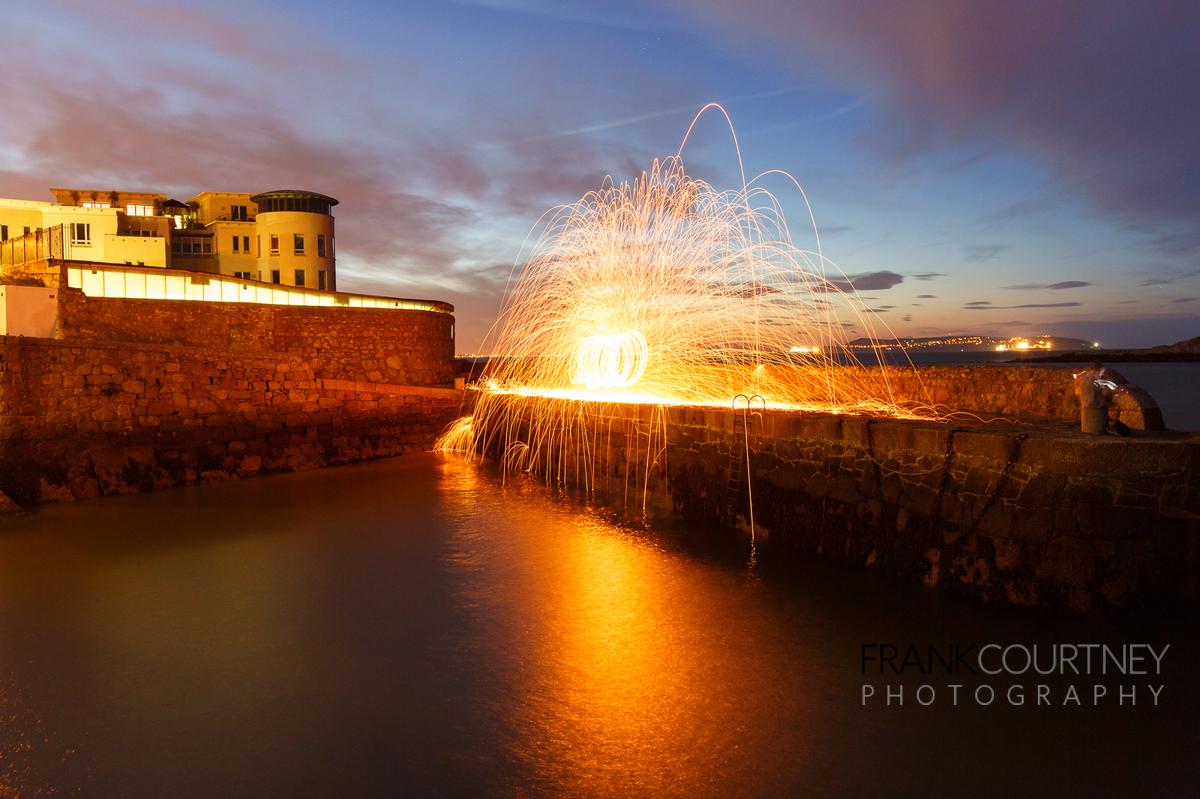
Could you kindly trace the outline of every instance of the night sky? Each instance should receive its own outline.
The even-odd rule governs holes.
[[[164,2],[53,0],[41,4],[2,2],[5,66],[0,72],[0,196],[49,200],[48,186],[157,190],[183,200],[202,190],[311,189],[337,197],[339,289],[444,299],[458,305],[459,351],[472,352],[493,320],[510,267],[524,237],[543,209],[576,199],[608,174],[625,180],[676,148],[695,111],[710,100],[725,104],[737,128],[749,173],[780,167],[793,173],[808,191],[828,255],[886,310],[882,317],[896,334],[1060,334],[1126,347],[1164,343],[1200,334],[1200,8],[1195,2],[786,2],[782,0],[615,0],[589,3],[512,0],[419,3],[207,2],[170,7]],[[723,187],[736,187],[738,165],[722,118],[705,117],[685,154],[690,171]],[[803,206],[796,194],[779,191],[802,244]]]

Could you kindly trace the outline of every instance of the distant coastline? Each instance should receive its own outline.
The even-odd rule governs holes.
[[[1098,360],[1115,363],[1128,362],[1152,362],[1183,363],[1200,362],[1200,336],[1171,344],[1142,349],[1122,349],[1055,352],[1055,354],[1022,359],[1023,362],[1046,362],[1050,363],[1083,362]]]

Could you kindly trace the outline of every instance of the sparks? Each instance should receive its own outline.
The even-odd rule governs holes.
[[[850,281],[822,251],[818,230],[800,184],[789,174],[773,169],[726,191],[687,174],[682,156],[687,136],[676,155],[654,163],[636,179],[618,184],[610,178],[576,202],[550,209],[534,227],[489,339],[491,356],[474,386],[480,391],[470,427],[460,426],[441,443],[443,448],[481,447],[502,428],[509,431],[505,397],[568,399],[586,402],[728,407],[736,395],[762,397],[772,408],[913,416],[913,409],[899,405],[890,391],[887,366],[863,367],[845,342],[851,328],[874,337],[878,321],[853,290]],[[777,180],[804,199],[813,246],[796,244],[779,200],[763,184]],[[702,109],[691,126],[708,110],[724,110],[713,104]]]

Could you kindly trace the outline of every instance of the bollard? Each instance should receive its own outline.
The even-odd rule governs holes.
[[[1085,405],[1081,407],[1081,428],[1084,433],[1095,435],[1104,435],[1107,431],[1108,412],[1106,407],[1090,407]]]

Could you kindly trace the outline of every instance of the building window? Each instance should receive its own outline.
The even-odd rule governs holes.
[[[240,237],[236,235],[232,237],[232,253],[239,253],[240,241]]]
[[[243,242],[243,252],[249,255],[250,251],[249,240],[249,236],[243,236],[242,240]]]
[[[318,270],[318,286],[321,291],[327,290],[327,276],[325,270]]]
[[[294,254],[299,255],[303,255],[305,252],[305,247],[304,236],[301,234],[294,234]]]
[[[181,256],[190,257],[212,255],[212,237],[184,236],[175,236],[172,240],[172,254]]]
[[[318,234],[316,239],[317,243],[317,256],[322,258],[326,257],[326,237],[322,234]]]
[[[305,287],[305,270],[299,269],[295,271],[295,279],[294,284],[298,287]]]
[[[81,203],[81,207],[92,209],[107,209],[111,208],[111,204],[107,202],[86,201]]]
[[[279,236],[273,233],[270,237],[270,255],[279,255]]]
[[[248,280],[252,279],[251,278],[251,273],[248,271],[235,271],[232,275],[236,278]]]
[[[27,226],[24,226],[23,230],[23,234],[28,236],[31,232],[31,227]]]
[[[272,270],[271,275],[271,282],[278,285],[281,281],[281,274],[280,270]]]
[[[8,239],[8,225],[0,225],[0,242]]]
[[[258,257],[261,257],[261,235],[256,235],[256,252]]]
[[[154,216],[154,208],[152,205],[138,204],[131,204],[126,206],[126,214],[129,216]]]
[[[233,205],[231,208],[231,219],[235,221],[248,221],[247,205]]]
[[[90,223],[70,223],[71,244],[90,245],[91,241],[90,234]]]

